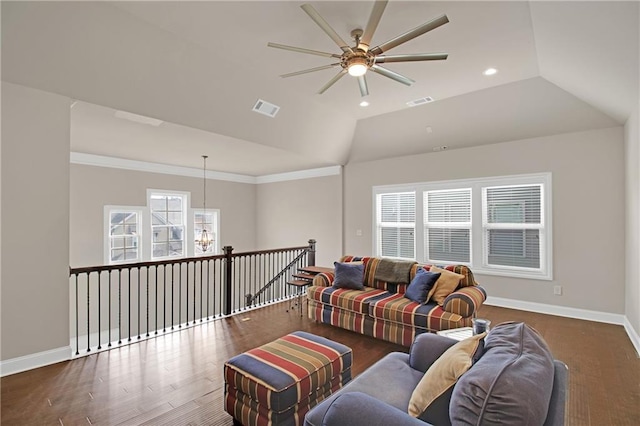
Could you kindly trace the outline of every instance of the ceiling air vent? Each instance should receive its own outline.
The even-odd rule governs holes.
[[[417,99],[407,102],[407,105],[411,107],[412,107],[425,104],[433,101],[434,99],[431,97],[423,97],[425,98],[421,98]]]
[[[274,118],[280,108],[279,106],[273,104],[263,100],[258,99],[256,103],[253,108],[255,112]]]

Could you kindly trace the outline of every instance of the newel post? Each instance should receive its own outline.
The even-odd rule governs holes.
[[[307,260],[308,258],[308,266],[315,266],[315,262],[316,262],[315,258],[316,250],[316,241],[315,239],[311,239],[308,241],[309,245]]]
[[[224,262],[225,266],[224,281],[225,296],[224,315],[230,315],[232,310],[232,278],[233,274],[232,263],[232,256],[233,246],[223,246],[223,252],[225,256]]]

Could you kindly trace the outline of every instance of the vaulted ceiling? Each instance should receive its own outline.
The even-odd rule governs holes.
[[[340,50],[300,8],[301,1],[223,2],[2,2],[2,80],[68,96],[77,101],[72,108],[72,151],[199,168],[202,154],[210,155],[210,169],[254,176],[433,151],[444,145],[450,149],[624,124],[638,102],[639,12],[638,2],[593,1],[469,2],[391,1],[388,5],[372,41],[376,45],[445,13],[451,22],[394,49],[390,53],[448,52],[447,61],[392,64],[384,65],[416,81],[410,88],[374,73],[367,73],[370,105],[363,109],[357,82],[348,75],[320,96],[316,93],[337,71],[325,70],[284,79],[278,75],[331,63],[330,59],[266,47],[268,41],[336,53]],[[346,41],[352,29],[365,27],[373,2],[312,1],[314,7]],[[165,121],[157,127],[127,121],[113,116],[117,109]],[[258,98],[282,107],[274,119],[250,111]],[[406,102],[430,95],[434,102],[411,108]],[[481,72],[492,66],[500,71],[489,78]]]

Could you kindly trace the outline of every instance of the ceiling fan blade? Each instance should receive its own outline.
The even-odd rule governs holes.
[[[421,35],[425,33],[441,26],[449,22],[447,15],[443,15],[419,26],[386,42],[370,50],[375,55],[380,54]]]
[[[374,64],[369,68],[373,71],[384,76],[392,79],[408,86],[411,86],[415,81],[402,75],[395,72],[379,66]]]
[[[275,43],[270,42],[267,44],[269,48],[270,47],[302,53],[310,54],[320,56],[327,57],[340,58],[340,55],[319,51],[303,48]]]
[[[331,64],[303,70],[290,73],[286,74],[280,75],[280,77],[285,78],[299,75],[309,73],[326,69],[329,69],[340,65],[340,63],[333,63],[335,64]]]
[[[369,93],[365,75],[364,75],[357,77],[358,83],[362,98],[370,94]]]
[[[389,0],[380,0],[375,2],[370,16],[367,24],[365,28],[362,36],[359,42],[358,47],[366,52],[369,48],[372,37],[378,25],[386,7]]]
[[[303,4],[301,7],[311,18],[344,52],[353,52],[351,48],[336,32],[324,19],[310,4]]]
[[[341,78],[347,73],[347,69],[343,69],[326,84],[318,91],[318,94],[322,94],[327,90]]]
[[[426,54],[407,54],[391,55],[375,56],[375,63],[386,63],[399,62],[422,61],[443,60],[447,60],[448,54],[446,53],[430,53]]]

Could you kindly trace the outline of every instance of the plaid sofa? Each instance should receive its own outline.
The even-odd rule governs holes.
[[[332,286],[335,277],[333,273],[322,273],[315,276],[312,285],[308,289],[308,308],[309,318],[317,322],[328,324],[409,347],[417,335],[426,332],[434,332],[447,329],[471,326],[471,321],[480,306],[486,299],[486,291],[477,284],[470,269],[463,265],[446,265],[440,267],[464,275],[457,289],[445,299],[442,307],[430,300],[427,304],[420,304],[403,297],[409,283],[403,282],[387,282],[376,278],[376,270],[382,258],[345,256],[339,261],[346,262],[357,260],[364,262],[364,290],[338,289]],[[421,265],[417,263],[411,267],[409,281],[414,277],[418,269],[423,267],[428,270],[433,265]]]

